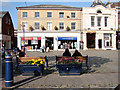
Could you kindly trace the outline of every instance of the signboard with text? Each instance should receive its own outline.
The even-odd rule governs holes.
[[[77,37],[58,37],[58,40],[77,40]]]

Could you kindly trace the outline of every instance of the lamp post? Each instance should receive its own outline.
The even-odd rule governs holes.
[[[25,28],[24,30],[25,25],[22,25],[23,29],[23,47],[25,53]]]

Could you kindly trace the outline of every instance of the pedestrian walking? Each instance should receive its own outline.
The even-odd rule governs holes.
[[[44,51],[45,47],[43,45],[42,47],[42,51],[44,54]]]
[[[35,45],[35,51],[37,51],[37,45]]]

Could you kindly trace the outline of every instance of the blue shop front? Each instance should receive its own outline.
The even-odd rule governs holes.
[[[58,49],[66,49],[67,48],[72,49],[76,49],[77,47],[77,37],[58,37]]]

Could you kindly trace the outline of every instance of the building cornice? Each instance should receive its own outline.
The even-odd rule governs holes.
[[[31,6],[21,7],[16,7],[17,10],[34,10],[32,9],[37,10],[82,10],[82,8],[78,7],[74,7],[61,5],[33,5],[35,6]]]
[[[25,33],[80,33],[82,31],[78,30],[73,30],[69,31],[63,30],[49,30],[51,31],[45,30],[46,31],[39,30],[29,31],[31,30],[26,30]],[[17,33],[23,33],[23,30],[18,30]]]

